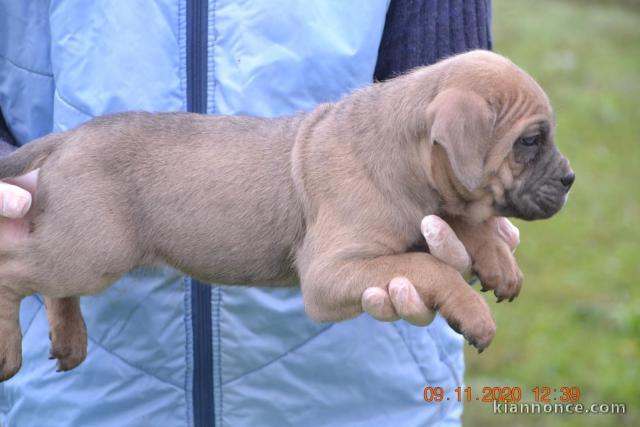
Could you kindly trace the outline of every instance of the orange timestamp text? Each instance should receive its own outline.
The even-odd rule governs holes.
[[[523,391],[521,387],[517,386],[484,386],[479,392],[470,386],[466,387],[459,386],[451,392],[447,393],[443,387],[435,386],[437,387],[426,386],[423,391],[423,397],[426,402],[430,402],[437,403],[447,401],[469,402],[474,401],[493,403],[493,402],[504,403],[520,402],[523,397]],[[574,403],[579,401],[581,393],[579,387],[575,386],[564,386],[558,387],[540,386],[536,386],[531,389],[533,399],[535,402],[546,403],[560,402],[565,403]]]

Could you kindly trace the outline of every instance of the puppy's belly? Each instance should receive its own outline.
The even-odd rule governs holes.
[[[240,247],[225,247],[212,240],[213,249],[197,248],[191,248],[183,253],[172,248],[170,254],[160,254],[161,264],[167,264],[203,282],[210,283],[235,284],[251,284],[271,286],[292,286],[296,284],[296,276],[292,264],[287,255],[289,251],[274,244],[270,253],[260,252],[260,257],[255,253]],[[202,253],[192,253],[203,249]]]
[[[302,214],[293,200],[293,191],[285,187],[276,192],[258,187],[253,192],[222,191],[214,180],[207,187],[208,194],[204,197],[194,188],[191,193],[188,183],[180,184],[185,196],[180,202],[182,214],[168,214],[162,209],[154,209],[145,216],[145,221],[138,233],[144,243],[145,254],[150,254],[152,262],[166,263],[205,282],[236,284],[251,284],[284,281],[294,283],[293,277],[292,253],[302,229]],[[157,193],[155,199],[157,207],[163,196]],[[159,206],[171,205],[168,201]]]

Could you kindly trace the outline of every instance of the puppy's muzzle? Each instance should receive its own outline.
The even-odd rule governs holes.
[[[516,185],[506,193],[505,203],[495,208],[500,215],[514,217],[526,220],[546,219],[557,213],[565,205],[570,190],[575,180],[575,174],[564,157],[556,157],[555,161],[550,161],[547,166],[534,170],[517,180]]]

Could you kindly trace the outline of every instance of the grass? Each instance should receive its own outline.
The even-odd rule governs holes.
[[[521,230],[522,242],[516,254],[526,279],[521,297],[511,304],[491,304],[498,326],[498,334],[491,347],[480,356],[468,350],[466,382],[477,392],[485,385],[500,384],[523,387],[527,400],[531,400],[533,386],[580,386],[583,402],[626,402],[628,411],[626,416],[595,415],[494,415],[489,404],[473,402],[466,405],[463,419],[466,426],[640,426],[640,200],[640,8],[624,3],[569,0],[493,0],[494,48],[527,70],[549,94],[557,116],[556,142],[570,160],[577,177],[568,204],[559,215],[545,222],[515,222]]]

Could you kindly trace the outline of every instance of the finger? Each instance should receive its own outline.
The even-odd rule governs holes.
[[[5,182],[21,187],[26,190],[33,194],[35,193],[37,181],[39,173],[39,169],[36,169],[26,174],[19,176],[5,179]]]
[[[464,275],[469,273],[471,269],[471,260],[464,246],[447,223],[436,215],[430,215],[423,218],[421,225],[421,230],[428,244],[430,253],[434,256],[452,267]]]
[[[495,220],[499,235],[502,237],[509,246],[512,252],[516,249],[520,242],[520,233],[518,228],[510,222],[507,218],[503,217],[499,217]]]
[[[362,306],[364,311],[374,318],[381,321],[392,321],[399,320],[399,317],[394,308],[388,293],[385,289],[374,287],[366,289],[363,293],[361,300]]]
[[[4,182],[0,182],[0,215],[6,218],[21,218],[27,213],[31,206],[32,198],[30,192],[20,187]]]
[[[12,219],[0,217],[0,247],[6,247],[4,246],[26,239],[29,233],[29,221],[22,219]]]
[[[397,314],[403,319],[417,326],[425,326],[431,323],[435,316],[434,312],[425,306],[414,285],[406,277],[397,277],[392,279],[389,285],[389,296]]]

